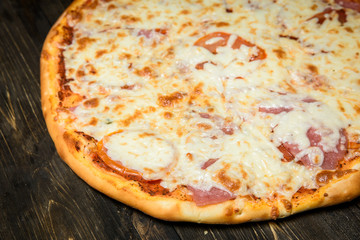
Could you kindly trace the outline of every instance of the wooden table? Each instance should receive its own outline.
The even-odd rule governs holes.
[[[42,44],[50,28],[66,7],[70,4],[72,0],[0,0],[0,173],[0,239],[194,239],[347,239],[360,239],[360,199],[340,205],[299,214],[283,220],[227,226],[223,225],[207,225],[188,223],[173,223],[155,219],[111,199],[88,186],[67,167],[59,157],[48,134],[42,114],[40,105],[39,60]]]

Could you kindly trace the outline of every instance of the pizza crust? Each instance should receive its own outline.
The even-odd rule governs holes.
[[[241,197],[221,203],[199,207],[194,202],[165,196],[151,195],[142,191],[138,184],[134,181],[129,181],[120,176],[98,166],[94,164],[91,150],[88,146],[90,141],[83,137],[78,132],[68,132],[57,120],[57,109],[59,102],[58,94],[59,88],[59,64],[61,52],[59,48],[62,44],[64,31],[62,27],[66,25],[66,13],[82,5],[85,1],[78,0],[72,3],[66,11],[59,19],[49,33],[44,44],[41,56],[41,100],[44,117],[50,134],[60,156],[76,174],[91,186],[101,192],[125,204],[142,211],[154,217],[170,221],[187,221],[203,223],[231,224],[280,218],[311,209],[328,206],[351,200],[360,195],[360,171],[355,171],[335,180],[311,193],[306,193],[298,199],[293,198],[291,203],[276,199],[270,200]],[[360,157],[351,161],[354,169],[360,170]]]

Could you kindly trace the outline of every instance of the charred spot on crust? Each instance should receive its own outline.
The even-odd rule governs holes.
[[[71,20],[77,22],[81,21],[83,16],[81,12],[76,10],[70,10],[68,14],[69,18],[71,18]]]
[[[292,196],[292,201],[295,201],[296,202],[302,199],[302,198],[306,198],[308,196],[314,195],[317,191],[317,189],[309,189],[302,187]],[[298,204],[299,203],[296,203],[296,207]]]
[[[284,208],[285,208],[287,212],[291,212],[292,208],[292,203],[289,201],[285,199],[282,199],[281,201],[284,206]]]
[[[83,132],[77,131],[75,131],[75,132],[84,138],[88,141],[95,142],[96,141],[92,136],[88,135]]]
[[[85,8],[94,9],[98,6],[98,0],[88,0],[84,3],[83,7]]]
[[[64,26],[62,27],[63,33],[63,38],[62,43],[65,45],[70,45],[72,43],[74,35],[73,37],[73,31],[74,31],[72,27],[68,26]]]
[[[323,186],[327,184],[333,180],[333,179],[337,179],[342,177],[345,175],[358,171],[359,170],[351,169],[348,169],[344,170],[338,170],[334,171],[326,170],[321,172],[316,175],[316,181],[319,186]]]
[[[278,207],[274,206],[273,205],[271,211],[270,215],[273,220],[276,220],[279,216],[280,213]]]

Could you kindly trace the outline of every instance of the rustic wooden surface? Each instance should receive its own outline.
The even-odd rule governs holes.
[[[75,175],[60,159],[48,134],[40,108],[39,60],[42,44],[50,28],[66,7],[70,4],[72,0],[0,0],[0,167],[0,239],[194,239],[360,239],[360,199],[336,206],[312,211],[296,215],[283,220],[227,226],[223,225],[204,225],[188,223],[172,223],[155,219],[113,200],[91,188]]]

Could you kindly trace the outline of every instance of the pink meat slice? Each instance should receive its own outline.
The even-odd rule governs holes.
[[[343,159],[346,153],[347,140],[346,133],[344,129],[339,130],[340,136],[339,140],[338,138],[338,143],[333,151],[329,151],[325,152],[322,145],[319,144],[321,140],[321,136],[320,135],[316,133],[316,129],[314,128],[310,128],[307,133],[307,137],[309,138],[311,147],[312,146],[316,146],[320,148],[323,151],[324,155],[324,161],[321,167],[324,169],[335,169],[337,165],[339,160]],[[342,142],[342,139],[346,140]]]
[[[208,191],[206,191],[194,188],[188,185],[188,189],[192,192],[193,196],[193,200],[196,204],[198,206],[202,206],[219,203],[236,198],[236,196],[228,192],[215,187],[213,187]]]
[[[360,3],[359,1],[349,0],[335,0],[335,2],[345,8],[353,9],[354,10],[360,12]]]
[[[325,152],[322,145],[320,144],[322,137],[317,133],[315,128],[310,128],[307,132],[307,136],[310,142],[310,146],[315,147],[319,147],[323,152],[324,156],[324,160],[321,168],[330,170],[335,169],[339,161],[343,159],[346,153],[347,139],[345,130],[343,129],[340,130],[340,138],[338,139],[338,143],[335,150]],[[286,142],[281,144],[278,148],[284,155],[285,159],[289,161],[294,159],[294,157],[300,152],[299,148],[297,144],[291,144]],[[306,166],[312,166],[312,165],[308,156],[305,156],[299,160]],[[346,141],[342,141],[343,138]]]
[[[289,112],[293,110],[293,108],[289,107],[259,107],[259,112],[275,114],[279,114],[283,112]]]
[[[203,169],[203,170],[215,163],[218,159],[219,161],[219,158],[212,158],[208,160],[202,165],[201,169]]]

